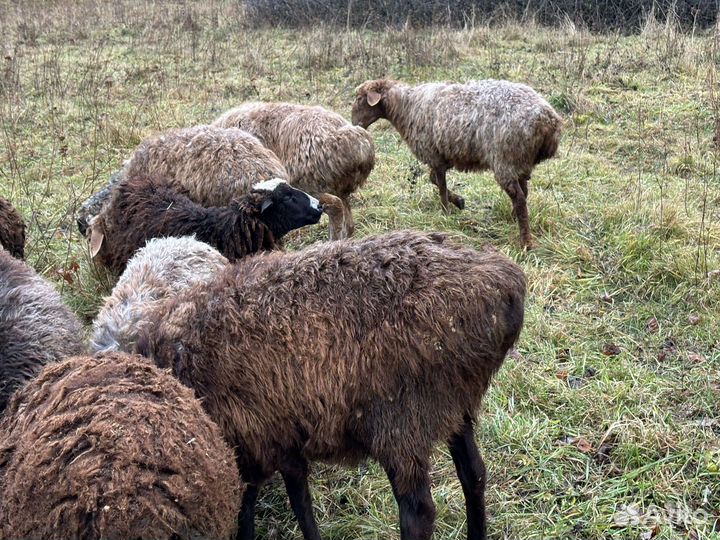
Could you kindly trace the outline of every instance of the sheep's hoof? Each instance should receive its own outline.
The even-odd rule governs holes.
[[[525,251],[529,251],[536,248],[538,245],[535,239],[531,236],[528,237],[523,239],[522,243],[525,250]]]
[[[460,210],[463,210],[465,206],[465,202],[463,197],[457,196],[450,201]]]

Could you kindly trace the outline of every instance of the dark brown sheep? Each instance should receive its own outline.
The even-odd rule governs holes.
[[[183,193],[179,193],[163,179],[144,177],[134,177],[115,186],[109,203],[90,225],[92,253],[100,263],[117,273],[121,273],[136,250],[144,246],[147,240],[157,237],[195,235],[198,240],[210,244],[231,261],[261,250],[269,250],[279,247],[282,236],[294,229],[318,222],[322,214],[322,208],[316,199],[280,180],[271,180],[256,184],[251,192],[234,200],[228,207],[204,207],[192,201]]]
[[[79,320],[64,304],[60,296],[50,283],[43,279],[26,263],[11,256],[9,252],[0,247],[0,414],[4,410],[12,393],[36,375],[46,364],[60,360],[68,356],[85,353],[84,334]]]
[[[520,334],[526,285],[522,269],[496,250],[478,251],[452,243],[445,235],[403,231],[354,241],[344,240],[321,244],[298,252],[260,254],[224,268],[213,279],[160,306],[140,335],[138,350],[174,372],[185,384],[192,386],[236,453],[241,473],[248,486],[243,503],[239,538],[252,539],[254,505],[259,485],[277,469],[283,476],[292,506],[306,539],[317,540],[320,536],[313,516],[307,481],[309,460],[351,463],[371,456],[384,467],[399,505],[402,540],[425,540],[432,536],[435,508],[430,494],[429,455],[437,442],[448,442],[466,498],[469,539],[485,538],[485,468],[473,438],[473,419],[491,379]]]
[[[0,539],[129,539],[140,540],[229,538],[234,532],[243,489],[231,451],[223,440],[219,430],[202,409],[193,392],[143,358],[115,353],[102,357],[74,357],[45,368],[38,377],[15,394],[0,425]]]
[[[4,247],[10,254],[19,259],[24,259],[25,233],[25,224],[20,214],[11,204],[7,199],[0,197],[0,246]]]

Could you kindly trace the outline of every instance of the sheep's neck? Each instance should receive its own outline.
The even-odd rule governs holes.
[[[408,108],[407,95],[408,88],[400,85],[389,88],[383,100],[384,106],[385,117],[403,137],[408,131],[411,116],[406,109]]]

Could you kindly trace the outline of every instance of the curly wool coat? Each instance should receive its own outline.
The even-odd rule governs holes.
[[[101,357],[74,357],[48,367],[14,396],[0,424],[0,539],[32,538],[49,540],[54,538],[168,540],[230,537],[237,527],[235,521],[243,490],[233,456],[217,428],[208,417],[191,391],[141,357],[114,354]]]
[[[339,197],[344,202],[346,215],[335,239],[348,237],[353,234],[354,226],[348,200],[350,195],[362,187],[374,166],[374,146],[371,136],[363,129],[352,125],[338,114],[318,106],[309,106],[287,103],[269,103],[251,102],[226,112],[215,120],[212,125],[227,127],[238,127],[251,133],[277,155],[287,170],[289,183],[316,196],[326,193]]]
[[[451,168],[463,171],[492,170],[498,183],[513,201],[513,209],[519,221],[522,237],[526,245],[531,245],[526,203],[528,192],[527,183],[536,164],[555,155],[562,135],[563,125],[562,119],[548,102],[527,85],[499,80],[483,80],[464,83],[430,83],[413,86],[389,79],[365,81],[357,88],[352,110],[352,122],[366,128],[380,118],[385,118],[395,127],[417,158],[431,167],[431,181],[438,186],[443,207],[448,210],[448,200],[460,208],[464,208],[464,199],[447,189],[445,173]]]
[[[121,182],[138,177],[150,176],[167,178],[171,186],[180,191],[184,191],[192,201],[205,206],[226,206],[234,198],[248,193],[254,184],[275,178],[288,179],[287,172],[275,154],[264,146],[257,138],[245,131],[232,127],[225,128],[214,126],[201,125],[194,127],[172,130],[147,139],[137,148],[123,169]]]
[[[226,206],[218,207],[204,207],[194,202],[183,193],[176,192],[165,178],[135,177],[116,185],[109,203],[90,225],[92,253],[101,264],[117,274],[122,273],[128,261],[138,249],[144,246],[147,240],[158,237],[195,235],[198,239],[211,245],[232,261],[257,251],[275,249],[281,245],[270,228],[260,218],[260,203],[267,196],[263,193],[249,193]]]
[[[0,197],[0,245],[16,258],[24,259],[25,235],[25,224],[20,214],[7,199]]]
[[[185,384],[192,386],[230,444],[236,448],[242,476],[251,484],[261,482],[276,470],[291,478],[307,459],[347,463],[372,456],[386,468],[397,494],[415,493],[419,485],[428,485],[429,454],[434,445],[463,431],[521,329],[526,284],[521,268],[493,249],[481,252],[452,243],[445,235],[402,231],[353,242],[345,240],[318,245],[298,252],[261,254],[225,268],[213,279],[160,306],[140,338],[138,350],[174,372]],[[423,527],[431,530],[433,512],[428,512]]]
[[[179,294],[193,285],[210,280],[219,270],[227,264],[228,260],[212,247],[191,237],[173,237],[152,239],[131,258],[125,270],[93,322],[93,331],[90,345],[92,352],[122,351],[131,352],[135,346],[140,329],[147,321],[147,316],[168,298]]]
[[[85,350],[83,329],[78,319],[63,303],[60,297],[51,284],[42,278],[26,263],[14,258],[0,247],[0,413],[4,410],[12,393],[36,375],[43,366],[71,355],[82,354]]]

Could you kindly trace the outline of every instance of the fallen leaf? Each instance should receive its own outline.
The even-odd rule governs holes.
[[[651,333],[655,333],[657,332],[659,328],[659,324],[656,318],[652,316],[647,322],[645,326],[645,328],[646,332]]]
[[[575,443],[576,448],[580,451],[584,453],[588,453],[592,450],[592,446],[589,441],[582,437],[579,437]]]
[[[641,534],[640,537],[643,540],[649,540],[656,537],[660,532],[660,526],[661,525],[657,524],[652,529]]]
[[[701,320],[701,319],[700,315],[693,313],[692,313],[688,315],[688,323],[694,326],[698,325]]]
[[[688,359],[692,362],[697,364],[704,363],[707,359],[700,353],[692,351],[688,353]]]
[[[561,380],[567,380],[569,375],[569,372],[566,370],[560,370],[556,373],[556,377]]]
[[[609,356],[616,356],[620,354],[621,350],[616,344],[610,343],[606,343],[603,347],[602,352],[604,355]]]

